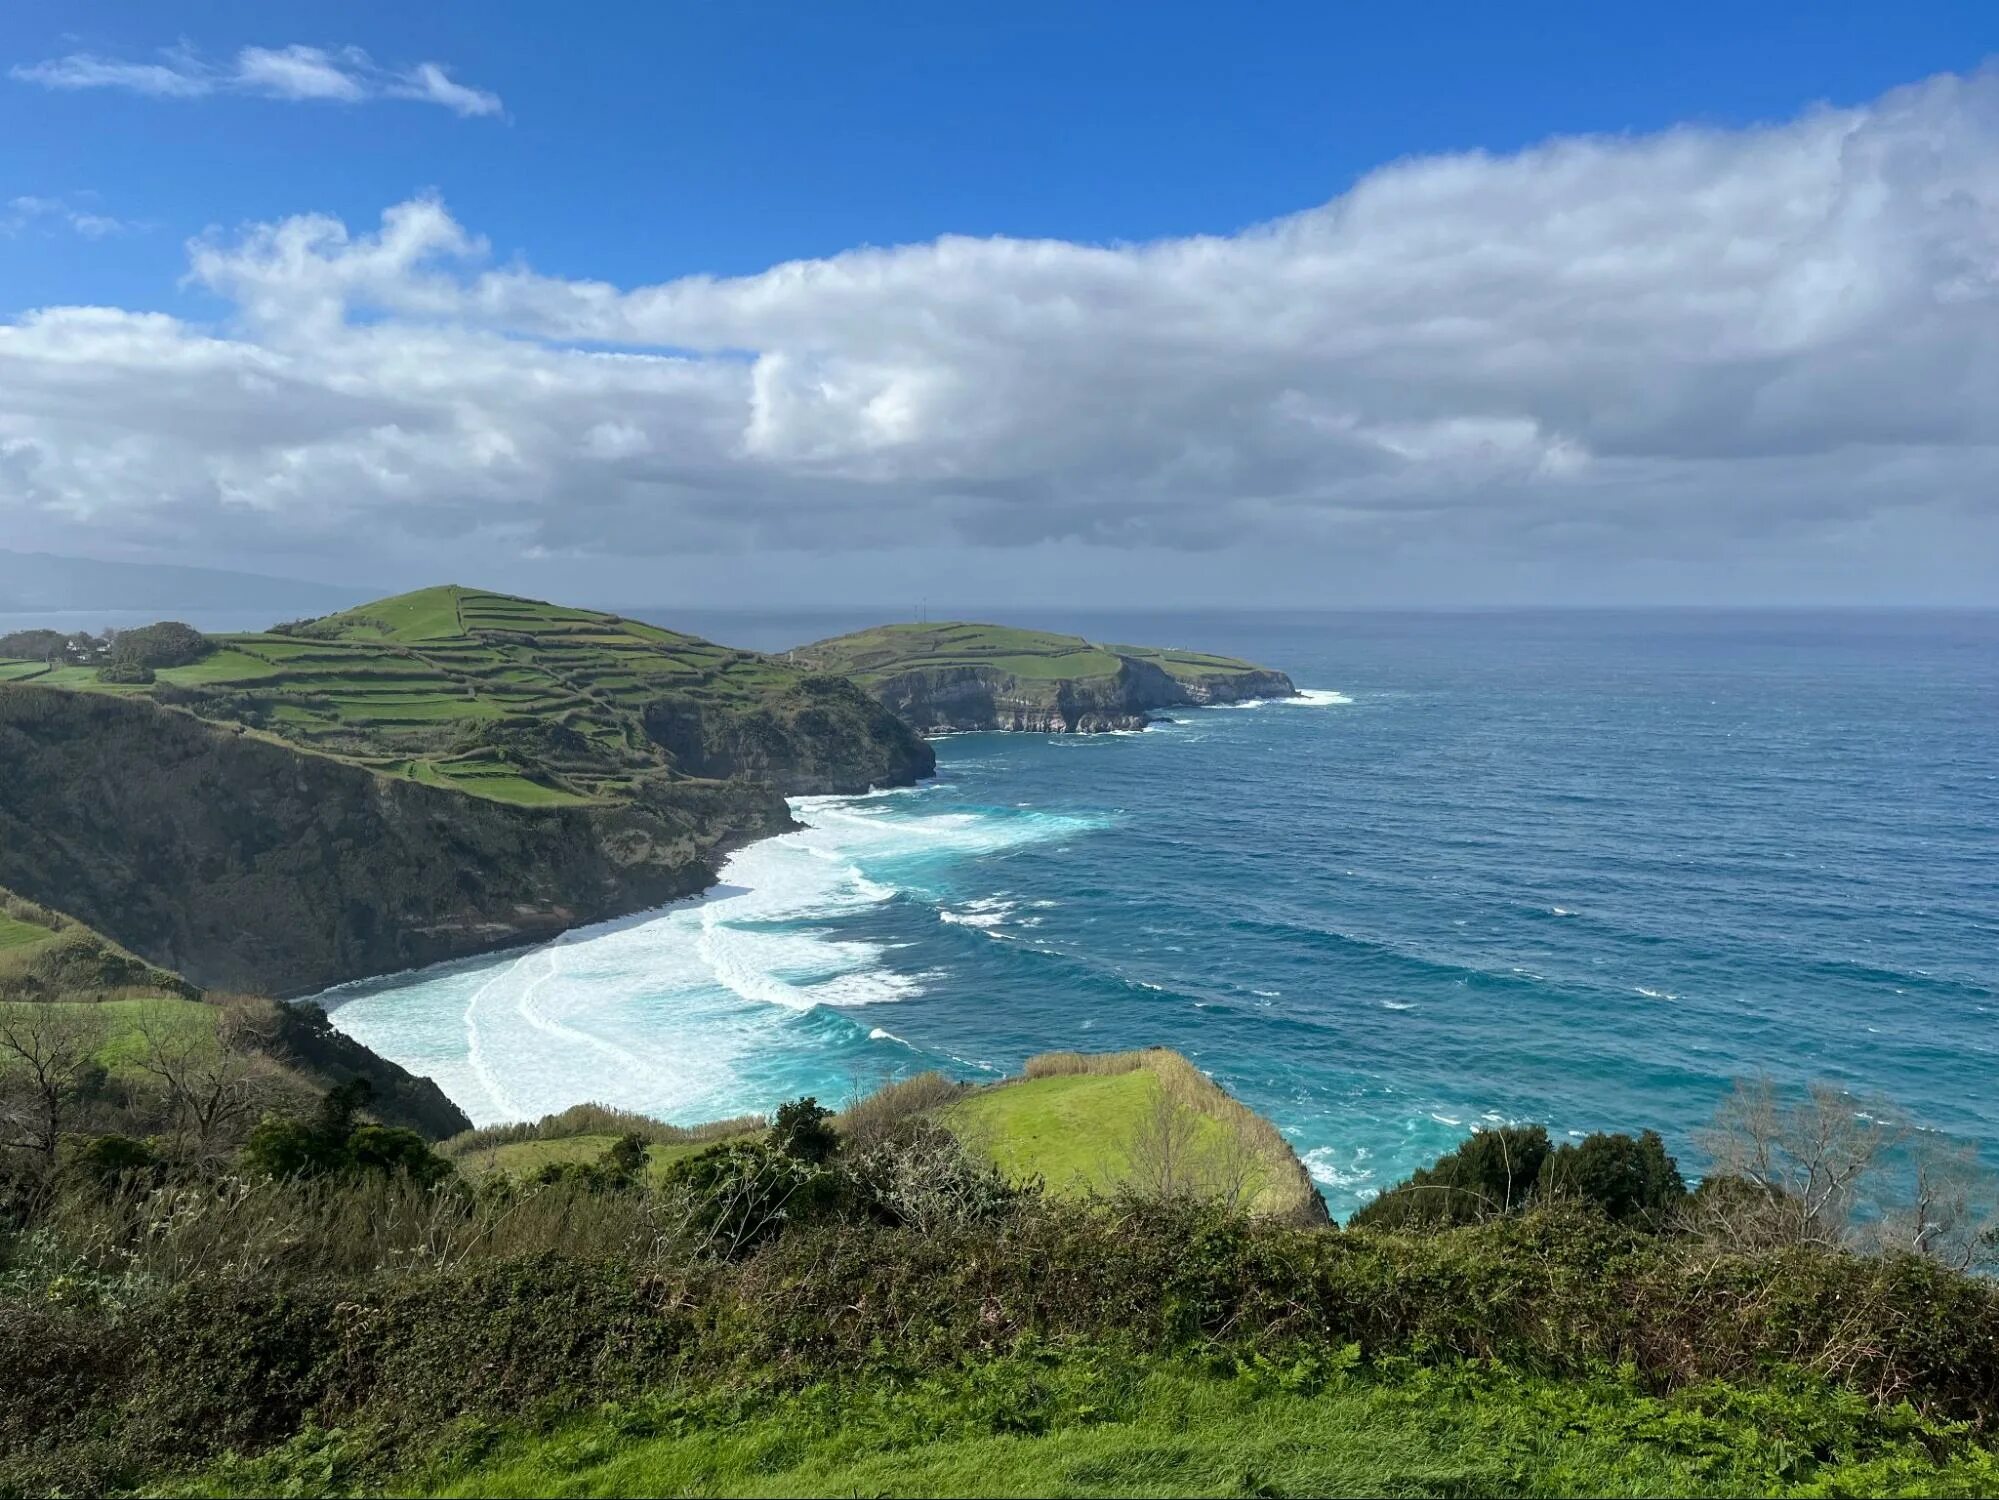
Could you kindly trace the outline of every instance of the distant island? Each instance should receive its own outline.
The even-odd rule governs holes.
[[[1157,709],[1297,696],[1290,677],[1237,659],[1189,651],[1094,643],[1081,637],[986,624],[948,622],[881,626],[821,641],[789,653],[797,662],[853,680],[903,720],[925,733],[986,730],[1089,733],[1143,728]]]
[[[203,986],[285,995],[553,936],[573,926],[641,911],[705,889],[729,849],[796,827],[785,798],[911,784],[935,772],[926,733],[995,728],[1080,732],[1141,727],[1156,708],[1293,694],[1288,677],[1228,658],[983,625],[891,625],[776,655],[733,648],[609,613],[450,584],[256,632],[209,636],[169,621],[103,638],[31,629],[0,641],[0,881]]]

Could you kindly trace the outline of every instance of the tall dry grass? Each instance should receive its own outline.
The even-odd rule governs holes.
[[[648,1116],[596,1103],[582,1103],[532,1122],[516,1122],[483,1127],[451,1137],[438,1146],[439,1153],[454,1159],[504,1145],[582,1135],[638,1135],[649,1144],[670,1145],[716,1142],[765,1130],[769,1126],[765,1116],[752,1114],[685,1127],[668,1124]]]

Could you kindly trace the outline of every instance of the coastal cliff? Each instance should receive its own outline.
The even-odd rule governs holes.
[[[724,708],[690,699],[661,698],[641,711],[645,733],[668,752],[681,772],[699,777],[746,777],[774,784],[787,795],[857,794],[878,786],[907,785],[935,773],[935,752],[854,684],[842,678],[822,675],[804,677],[794,693],[748,707]]]
[[[948,623],[881,627],[800,647],[791,656],[812,668],[846,674],[904,722],[927,734],[982,730],[1054,733],[1094,733],[1144,728],[1156,710],[1294,696],[1297,690],[1287,675],[1230,658],[1158,648],[1097,644],[1078,637],[985,625]]]
[[[779,791],[767,783],[686,781],[641,784],[627,803],[608,806],[519,806],[392,777],[140,700],[16,685],[0,696],[0,883],[76,916],[148,960],[183,973],[201,987],[291,994],[528,941],[695,893],[713,881],[715,859],[731,847],[794,826]]]
[[[83,919],[133,951],[209,987],[294,995],[355,979],[543,938],[700,892],[728,849],[794,827],[784,797],[908,784],[935,771],[935,753],[915,732],[850,682],[622,617],[446,585],[255,633],[210,637],[170,624],[120,637],[118,660],[0,662],[20,680],[0,684],[0,882]]]

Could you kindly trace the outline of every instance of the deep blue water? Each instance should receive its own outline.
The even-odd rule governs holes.
[[[1175,1046],[1282,1126],[1341,1213],[1486,1121],[1539,1119],[1558,1132],[1653,1126],[1697,1170],[1690,1136],[1737,1076],[1824,1081],[1891,1098],[1924,1125],[1999,1148],[1999,613],[1509,613],[1046,617],[1026,623],[1239,654],[1289,671],[1313,701],[1191,711],[1142,734],[1081,738],[979,734],[939,742],[940,778],[915,792],[800,803],[809,830],[741,852],[712,897],[526,951],[336,992],[340,1025],[441,1083],[482,1122],[603,1098],[685,1121],[769,1105],[804,1090],[832,1099],[927,1066],[971,1076],[1007,1071],[1041,1049]],[[673,623],[745,645],[778,646],[860,622],[678,615]]]

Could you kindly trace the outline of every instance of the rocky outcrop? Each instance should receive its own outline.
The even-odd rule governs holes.
[[[272,1058],[327,1087],[361,1077],[370,1085],[367,1113],[388,1124],[414,1129],[430,1140],[442,1140],[472,1128],[471,1119],[428,1077],[416,1075],[334,1028],[324,1009],[315,1003],[276,1005],[264,1049]]]
[[[382,775],[150,702],[16,685],[0,692],[0,885],[74,915],[151,962],[176,970],[203,988],[297,995],[342,982],[547,937],[570,927],[648,908],[703,889],[727,848],[794,826],[778,790],[766,782],[659,779],[621,805],[533,807],[506,804]]]
[[[875,698],[899,717],[926,734],[989,730],[1053,733],[1096,733],[1144,728],[1155,711],[1175,707],[1238,702],[1261,698],[1294,696],[1297,691],[1286,674],[1259,669],[1210,673],[1191,679],[1177,677],[1141,658],[1121,657],[1115,674],[1069,679],[1024,679],[991,665],[921,667],[882,677],[869,684]]]
[[[751,705],[706,703],[690,696],[664,697],[646,706],[641,715],[646,733],[673,756],[674,764],[691,775],[714,778],[745,777],[769,783],[787,795],[857,794],[882,786],[906,785],[935,773],[935,753],[910,726],[843,677],[820,675],[805,677],[796,689]]]

